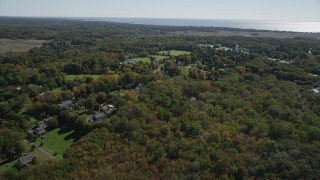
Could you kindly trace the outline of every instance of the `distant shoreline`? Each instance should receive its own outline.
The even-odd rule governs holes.
[[[130,23],[148,25],[181,26],[185,26],[208,27],[219,27],[234,28],[258,30],[276,31],[297,32],[316,33],[320,33],[320,22],[314,21],[309,22],[293,21],[289,21],[261,20],[263,21],[255,20],[242,20],[220,19],[180,19],[158,18],[122,18],[110,17],[102,18],[96,17],[98,18],[68,18],[71,19],[79,19],[85,21],[105,21],[121,23]]]
[[[233,29],[253,30],[262,31],[276,31],[283,32],[306,33],[320,33],[320,21],[292,21],[270,20],[254,20],[232,19],[190,19],[168,18],[135,18],[113,17],[39,17],[7,16],[0,16],[0,18],[25,18],[48,19],[64,19],[85,21],[92,22],[106,22],[123,23],[145,25],[173,26],[180,26],[203,27],[230,28]]]

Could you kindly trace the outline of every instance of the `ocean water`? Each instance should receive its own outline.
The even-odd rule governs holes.
[[[106,21],[124,23],[130,23],[150,25],[157,25],[180,26],[197,26],[220,27],[237,28],[246,29],[269,30],[283,31],[304,32],[320,32],[320,22],[309,22],[287,21],[268,21],[246,20],[236,20],[204,19],[175,19],[153,18],[113,18],[86,18],[85,21]]]

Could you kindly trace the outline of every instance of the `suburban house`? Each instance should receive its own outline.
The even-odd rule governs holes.
[[[51,118],[52,120],[52,117],[48,117],[42,120],[37,122],[36,127],[36,129],[34,131],[36,135],[41,136],[45,134],[46,132],[45,128],[47,128],[47,123]]]
[[[34,130],[34,131],[36,135],[41,136],[45,134],[46,132],[46,131],[43,127],[39,127]]]
[[[51,117],[49,117],[42,120],[43,121],[38,121],[37,123],[37,127],[40,128],[46,128],[47,126],[47,122],[51,119],[53,118]]]
[[[73,102],[71,100],[68,100],[64,101],[57,105],[60,107],[65,109],[69,109],[73,107]]]
[[[43,121],[39,121],[35,124],[37,124],[37,128],[46,128],[47,127],[46,123],[42,120]]]
[[[107,116],[107,114],[103,112],[98,112],[98,113],[90,115],[87,117],[87,121],[89,122],[93,122],[100,121],[106,118]]]
[[[20,168],[21,168],[27,165],[32,162],[32,160],[36,157],[31,153],[30,153],[26,155],[19,158],[18,157],[17,163],[16,165]]]

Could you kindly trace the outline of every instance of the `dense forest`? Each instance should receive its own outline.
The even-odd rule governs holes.
[[[3,179],[258,179],[320,179],[320,86],[320,43],[318,39],[297,37],[293,38],[252,37],[236,36],[181,36],[173,33],[180,31],[212,32],[225,30],[237,32],[246,30],[224,28],[157,26],[61,19],[4,18],[0,19],[0,39],[29,39],[46,40],[40,48],[33,48],[25,52],[8,52],[0,57],[0,174]],[[56,129],[70,130],[76,134],[74,141],[61,155],[62,159],[44,159],[36,153],[34,143],[42,139],[32,132],[39,121],[49,117],[47,130],[49,134]],[[31,164],[21,169],[14,167],[1,171],[2,167],[8,162],[16,162],[17,158],[30,152],[36,155]],[[91,115],[101,113],[105,103],[115,109],[100,121],[89,122]],[[68,100],[74,103],[73,108],[64,108],[61,104]]]

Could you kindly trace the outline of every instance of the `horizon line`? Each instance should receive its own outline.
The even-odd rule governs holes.
[[[181,20],[226,20],[245,21],[269,21],[288,22],[320,22],[320,20],[310,20],[306,21],[300,20],[284,20],[264,19],[246,19],[226,18],[187,18],[167,17],[124,17],[104,16],[60,16],[12,16],[0,15],[0,19],[2,17],[22,18],[43,18],[62,19],[78,19],[89,18],[110,18],[129,19],[162,19]]]

